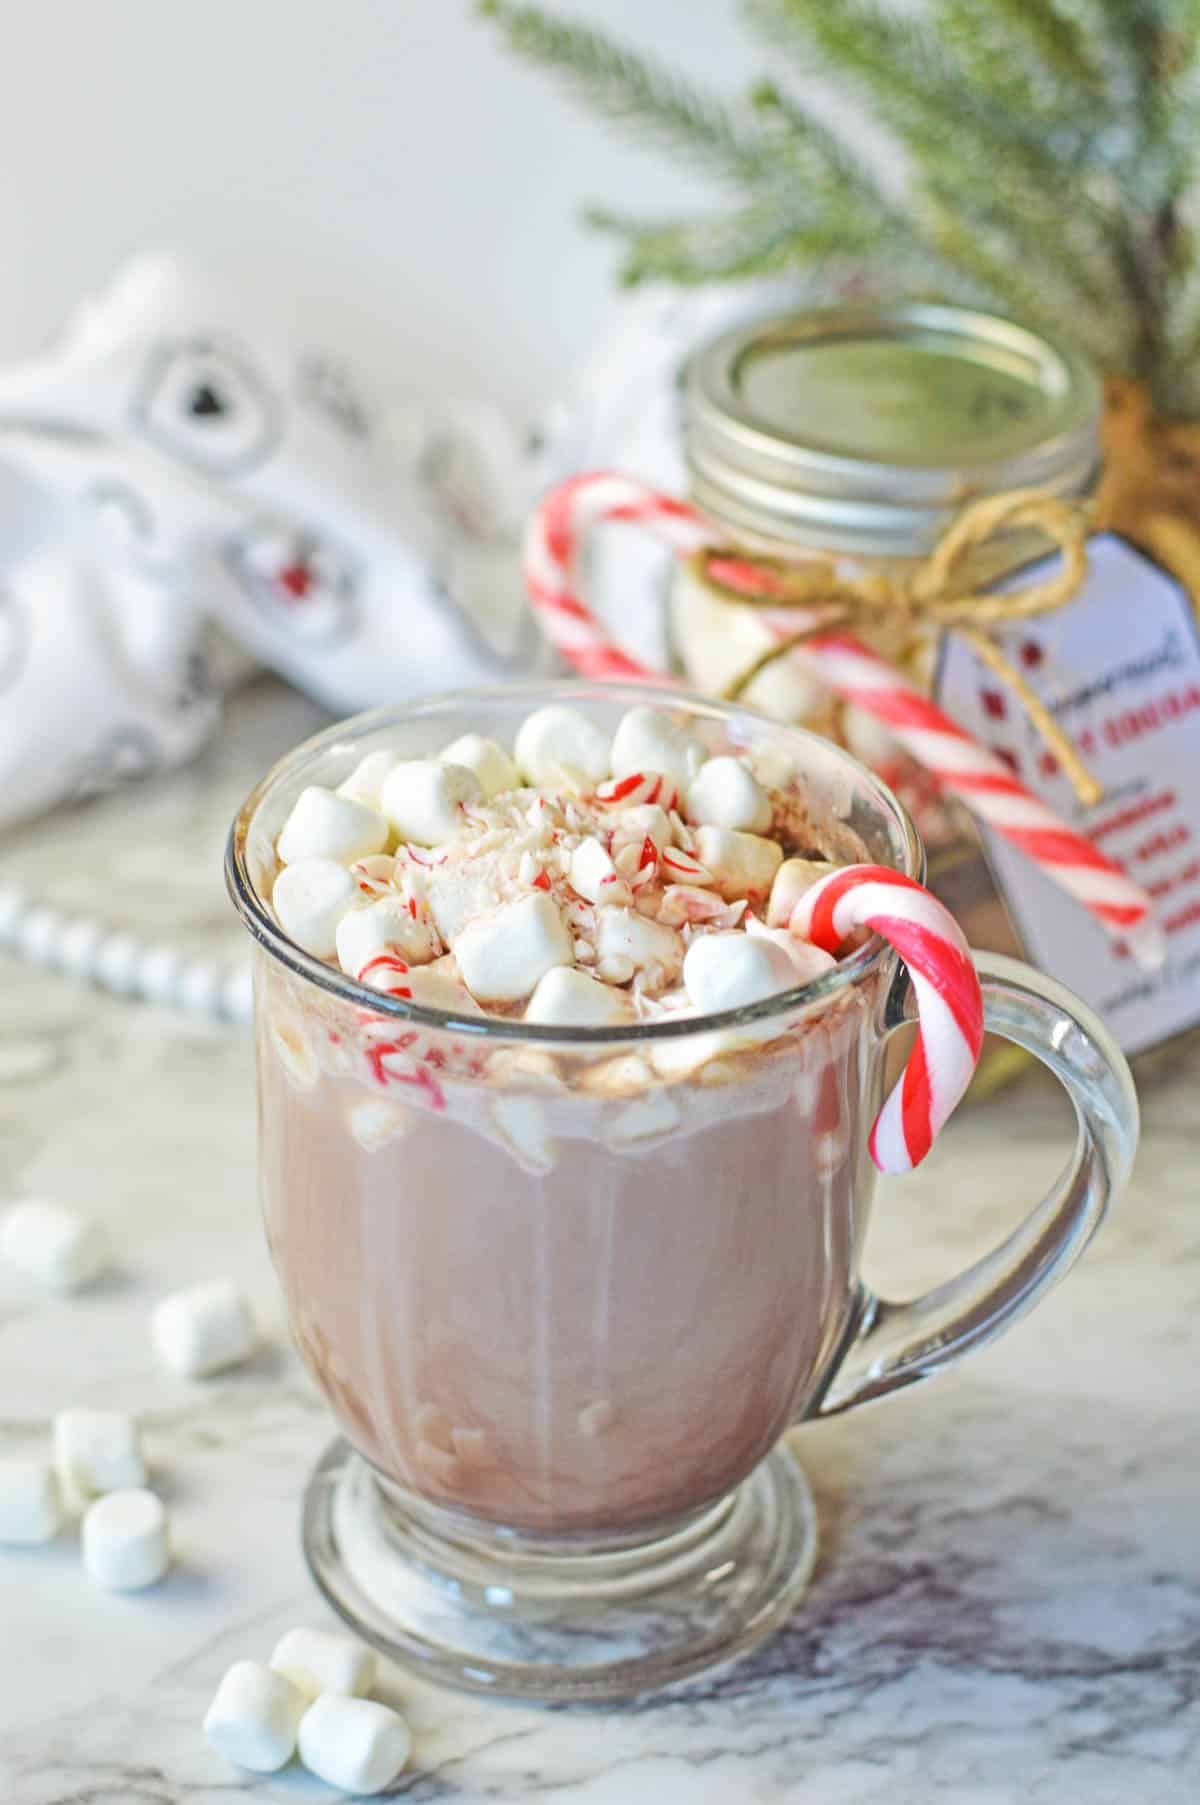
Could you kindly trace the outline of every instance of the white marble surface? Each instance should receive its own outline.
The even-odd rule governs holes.
[[[415,1724],[416,1763],[397,1790],[412,1801],[570,1805],[800,1805],[1183,1805],[1200,1797],[1200,1213],[1197,1194],[1200,1054],[1190,1053],[1144,1095],[1145,1140],[1134,1183],[1075,1276],[1014,1333],[939,1382],[796,1438],[818,1494],[823,1542],[818,1579],[792,1626],[754,1659],[673,1698],[620,1710],[544,1712],[458,1698],[392,1673],[388,1684]],[[332,1796],[298,1771],[258,1782],[235,1774],[202,1741],[198,1720],[227,1662],[267,1651],[284,1626],[325,1618],[299,1556],[296,1507],[307,1471],[331,1432],[323,1407],[288,1349],[256,1213],[250,1056],[245,1036],[98,995],[10,963],[0,963],[0,1197],[36,1191],[79,1200],[104,1218],[120,1251],[120,1271],[75,1302],[45,1301],[9,1274],[0,1275],[0,1446],[39,1444],[55,1409],[76,1402],[125,1406],[143,1416],[156,1482],[172,1506],[179,1559],[164,1586],[137,1597],[90,1593],[70,1534],[44,1552],[0,1554],[0,1802],[4,1805],[222,1805],[230,1799],[313,1800]],[[312,709],[268,685],[243,698],[219,747],[188,774],[16,836],[0,849],[0,871],[73,907],[101,906],[157,935],[182,922],[190,945],[230,951],[237,945],[218,870],[225,820],[252,774],[315,720]],[[899,1294],[959,1265],[1005,1230],[1056,1169],[1067,1135],[1065,1106],[1036,1080],[956,1121],[926,1170],[881,1194],[869,1276]],[[274,1341],[249,1370],[202,1385],[172,1380],[155,1367],[145,1329],[150,1302],[168,1286],[232,1269],[245,1277]]]

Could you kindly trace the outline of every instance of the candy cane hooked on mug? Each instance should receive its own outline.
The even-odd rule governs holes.
[[[1061,818],[914,685],[851,634],[841,631],[814,638],[792,654],[807,661],[833,692],[878,719],[943,788],[959,797],[979,819],[1015,846],[1116,937],[1127,940],[1136,957],[1148,967],[1162,963],[1162,938],[1153,924],[1151,899],[1119,866]],[[531,601],[551,642],[576,671],[589,678],[664,681],[664,676],[620,649],[576,591],[575,566],[586,532],[603,521],[642,524],[683,557],[720,541],[719,532],[689,505],[615,472],[595,472],[571,478],[550,492],[530,522],[525,541],[524,574]],[[781,636],[794,630],[794,618],[763,616]]]
[[[964,936],[949,911],[922,886],[891,867],[858,864],[829,873],[799,899],[788,921],[792,933],[833,954],[856,928],[869,927],[881,935],[901,957],[909,973],[917,1003],[918,1036],[901,1079],[884,1104],[871,1131],[868,1150],[879,1169],[888,1174],[905,1172],[918,1165],[967,1089],[979,1059],[983,1033],[983,1006],[979,980]]]

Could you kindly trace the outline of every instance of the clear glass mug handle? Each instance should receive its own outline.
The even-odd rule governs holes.
[[[1138,1104],[1127,1062],[1098,1018],[1069,991],[1021,962],[998,955],[979,954],[976,960],[984,996],[986,1029],[1030,1051],[1055,1074],[1071,1099],[1077,1119],[1076,1145],[1070,1162],[1052,1190],[1001,1245],[938,1288],[908,1302],[891,1302],[864,1291],[853,1335],[822,1396],[807,1413],[808,1418],[830,1416],[924,1379],[1000,1333],[1038,1300],[1077,1260],[1129,1176],[1138,1139]],[[888,1025],[891,1032],[910,1016],[904,1012]]]

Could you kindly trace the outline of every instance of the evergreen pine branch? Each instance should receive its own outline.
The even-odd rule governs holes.
[[[952,0],[940,9],[942,18],[960,31],[965,46],[974,38],[979,48],[977,67],[990,84],[1001,83],[1018,51],[1023,64],[1042,71],[1061,88],[1064,84],[1076,102],[1091,105],[1111,99],[1106,69],[1079,17],[1053,0],[990,0],[985,11],[976,0]]]
[[[823,269],[832,259],[852,256],[854,251],[836,219],[802,226],[789,221],[777,208],[750,206],[725,215],[653,223],[600,209],[589,210],[589,223],[624,240],[627,248],[621,271],[622,282],[631,286],[647,280],[660,280],[686,286],[795,269]]]
[[[1047,132],[1033,129],[1024,114],[998,103],[949,55],[947,41],[924,20],[901,16],[868,0],[743,0],[745,14],[763,35],[788,48],[805,73],[822,73],[853,84],[870,102],[876,117],[896,133],[916,161],[943,167],[952,147],[963,161],[994,172],[1001,160],[1036,188],[1079,201],[1077,169],[1083,159],[1086,136],[1063,122]]]
[[[729,109],[692,87],[661,66],[591,28],[545,14],[537,7],[509,4],[507,0],[480,0],[479,13],[498,22],[515,54],[561,77],[596,111],[702,162],[718,176],[741,186],[773,180],[773,172],[760,139],[751,126],[734,118]]]
[[[862,99],[902,152],[905,186],[822,122],[827,113],[765,81],[740,108],[712,99],[658,63],[592,29],[510,0],[484,3],[516,52],[561,78],[595,110],[705,169],[732,192],[731,206],[706,218],[649,222],[603,212],[594,218],[626,244],[625,278],[699,282],[788,269],[830,283],[872,267],[886,292],[927,292],[1001,305],[1049,330],[1073,332],[1110,368],[1127,368],[1155,383],[1158,401],[1200,407],[1200,223],[1188,210],[1200,153],[1200,0],[928,0],[918,17],[875,0],[742,0],[743,11],[774,52],[788,50],[804,71],[832,76],[847,100]]]
[[[1120,280],[1111,246],[1117,214],[1112,184],[1102,180],[1089,185],[1085,141],[1077,132],[1056,143],[1054,136],[1039,136],[1016,107],[1000,108],[968,73],[951,62],[925,24],[883,13],[871,0],[839,0],[831,7],[822,0],[743,0],[749,15],[775,38],[782,37],[809,72],[816,66],[858,85],[910,155],[917,185],[956,186],[965,203],[974,195],[990,193],[1007,218],[1015,255],[1057,277],[1065,263],[1079,291],[1097,302]]]

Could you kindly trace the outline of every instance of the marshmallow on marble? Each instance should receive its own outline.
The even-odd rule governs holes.
[[[583,840],[570,854],[569,881],[577,894],[593,904],[628,905],[633,899],[628,885],[620,877],[613,859],[599,840],[590,837]]]
[[[76,1291],[96,1278],[111,1263],[107,1237],[98,1222],[73,1210],[51,1202],[28,1199],[11,1207],[0,1222],[0,1252],[4,1259],[49,1288],[62,1292]]]
[[[554,789],[576,774],[592,786],[610,774],[611,746],[607,735],[581,712],[563,705],[553,704],[542,708],[526,718],[516,736],[514,755],[521,773],[530,784]]]
[[[464,982],[476,1000],[502,1003],[527,998],[548,970],[574,962],[574,942],[553,899],[542,891],[523,896],[472,922],[459,936],[453,948]]]
[[[304,1692],[283,1674],[255,1661],[238,1661],[225,1673],[203,1722],[204,1733],[212,1746],[236,1765],[251,1771],[266,1773],[281,1770],[295,1754],[300,1723],[310,1704]]]
[[[242,1363],[256,1351],[259,1337],[248,1302],[231,1278],[205,1281],[177,1291],[160,1300],[151,1317],[151,1335],[158,1354],[171,1369],[184,1377],[205,1377]]]
[[[538,983],[524,1013],[525,1021],[547,1025],[591,1027],[621,1026],[633,1020],[633,1012],[626,994],[576,968],[560,966],[546,973]]]
[[[359,1795],[376,1794],[392,1784],[409,1761],[412,1745],[409,1729],[398,1713],[376,1701],[325,1694],[311,1704],[299,1724],[298,1745],[301,1762],[310,1772],[330,1786]]]
[[[443,948],[431,919],[418,909],[415,915],[402,897],[390,894],[367,907],[348,912],[338,924],[335,939],[340,969],[356,979],[372,960],[382,955],[395,954],[408,964],[425,964],[438,957]]]
[[[644,704],[633,707],[622,717],[613,739],[611,756],[613,777],[619,779],[641,772],[659,772],[684,788],[695,778],[707,756],[705,746],[660,709]]]
[[[767,925],[771,927],[786,927],[798,901],[822,878],[836,868],[828,861],[790,858],[781,864],[772,883],[766,914]]]
[[[285,933],[305,951],[317,958],[327,959],[336,952],[336,927],[342,917],[360,898],[354,877],[345,866],[325,858],[312,858],[286,866],[275,879],[271,899],[275,914]]]
[[[0,1544],[12,1546],[35,1546],[52,1540],[61,1526],[63,1514],[60,1490],[53,1467],[44,1460],[26,1456],[8,1456],[0,1459]]]
[[[473,772],[479,783],[484,799],[489,800],[501,793],[519,786],[520,774],[514,762],[498,742],[475,733],[466,733],[445,748],[439,756],[442,761],[463,767]]]
[[[54,1462],[60,1482],[71,1499],[84,1499],[112,1492],[143,1486],[147,1473],[141,1451],[138,1426],[134,1418],[120,1412],[73,1407],[58,1413],[53,1424]]]
[[[382,851],[388,840],[388,824],[378,810],[348,797],[318,786],[309,786],[300,793],[277,839],[276,850],[279,860],[286,865],[309,859],[328,859],[344,864]]]
[[[696,856],[712,876],[714,887],[725,900],[767,898],[783,858],[782,848],[774,841],[754,834],[705,824],[699,828],[696,837]]]
[[[325,1693],[349,1697],[367,1695],[375,1681],[376,1661],[373,1651],[349,1637],[328,1630],[300,1627],[287,1631],[277,1642],[269,1663],[273,1670],[283,1674],[311,1700]]]
[[[794,982],[800,984],[812,982],[836,966],[837,962],[832,955],[820,948],[793,935],[785,928],[777,928],[765,925],[752,915],[746,921],[746,932],[750,937],[771,943],[782,949],[790,961],[796,974]]]
[[[112,1492],[96,1500],[86,1511],[82,1525],[82,1550],[85,1569],[92,1583],[108,1591],[139,1591],[160,1581],[170,1563],[166,1512],[161,1500],[150,1490],[139,1488]]]
[[[597,957],[596,970],[599,977],[609,983],[626,983],[640,970],[657,979],[656,988],[672,981],[679,971],[683,957],[683,942],[673,928],[624,908],[604,908],[597,913],[595,939]]]
[[[767,997],[797,988],[799,980],[788,952],[771,940],[740,932],[720,932],[697,937],[690,946],[683,963],[683,983],[695,1008],[705,1014],[719,1013],[751,1005]]]
[[[365,755],[351,773],[337,788],[338,795],[379,811],[382,787],[385,779],[398,760],[397,754],[387,749],[381,748]]]
[[[685,793],[688,818],[695,823],[761,834],[770,827],[773,815],[770,799],[747,766],[736,757],[722,756],[708,760]]]
[[[401,841],[429,847],[457,838],[463,825],[463,807],[480,804],[484,795],[476,772],[458,764],[431,759],[401,760],[393,766],[384,783],[381,795],[381,808]]]

